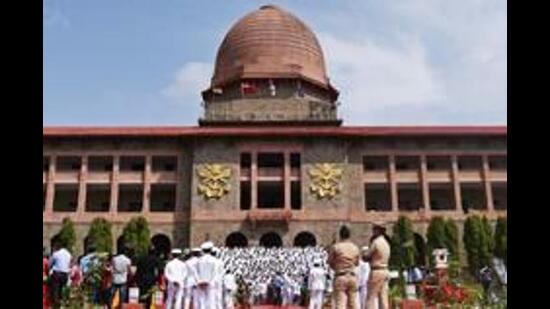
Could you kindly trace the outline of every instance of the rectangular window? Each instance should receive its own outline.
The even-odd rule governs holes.
[[[119,185],[118,208],[118,212],[141,212],[143,204],[143,187],[140,185],[124,184]]]
[[[459,156],[458,159],[458,167],[460,170],[469,171],[478,171],[482,169],[482,160],[481,156]]]
[[[489,166],[491,170],[500,171],[506,171],[507,169],[507,156],[501,155],[503,156],[489,156],[488,158],[489,162]]]
[[[453,185],[450,183],[430,183],[429,186],[430,203],[431,209],[436,211],[439,210],[452,210],[456,209]]]
[[[395,160],[396,164],[396,170],[401,171],[418,171],[420,168],[420,157],[416,156],[396,156]]]
[[[78,200],[78,185],[74,184],[55,184],[55,191],[53,209],[54,212],[76,212],[77,208]]]
[[[257,158],[258,162],[258,167],[259,169],[266,168],[278,168],[282,169],[284,164],[284,157],[283,153],[259,153]]]
[[[86,212],[108,212],[110,207],[110,198],[111,194],[110,185],[104,184],[88,184],[86,192]]]
[[[240,209],[243,210],[249,210],[251,207],[251,182],[249,181],[241,181],[240,184]]]
[[[427,156],[426,160],[427,162],[427,169],[430,171],[448,171],[452,168],[450,156]]]
[[[251,154],[249,153],[241,153],[240,158],[240,169],[241,167],[240,173],[241,177],[250,177],[251,175]]]
[[[485,192],[484,187],[482,183],[466,182],[460,184],[461,193],[462,199],[462,206],[463,210],[467,213],[469,209],[483,210],[487,209]]]
[[[493,182],[492,184],[491,182],[494,209],[499,210],[507,210],[507,183],[505,182]]]
[[[80,170],[81,162],[81,157],[77,156],[59,156],[61,157],[57,157],[56,164],[56,170],[59,171],[63,172],[70,171],[78,171]]]
[[[120,171],[126,172],[131,171],[144,171],[145,169],[145,157],[143,156],[122,156],[120,159]]]
[[[368,211],[391,211],[391,195],[390,188],[389,184],[386,183],[382,184],[364,184],[365,197],[366,209]]]
[[[176,197],[176,186],[169,184],[151,184],[150,205],[151,211],[160,212],[171,212],[175,211]]]
[[[420,184],[416,183],[399,183],[398,186],[398,206],[399,210],[410,211],[417,210],[424,207],[423,206],[422,192],[421,189]]]
[[[155,172],[171,172],[176,171],[177,165],[177,157],[175,156],[153,156],[152,159],[152,171]]]
[[[88,160],[88,170],[92,172],[109,172],[113,170],[113,157],[109,156],[90,156]]]
[[[296,168],[300,168],[301,164],[301,157],[299,153],[292,153],[291,152],[290,157],[291,163],[290,161],[291,168],[295,169]]]
[[[284,208],[284,183],[281,181],[261,181],[257,183],[258,196],[258,200],[257,202],[258,208]]]
[[[49,163],[50,157],[46,156],[44,156],[43,159],[43,172],[45,172],[49,171]]]
[[[363,166],[365,171],[387,171],[389,168],[389,160],[387,156],[364,156],[363,159]]]
[[[293,210],[297,210],[301,209],[301,182],[299,181],[292,181],[291,184],[291,207]]]

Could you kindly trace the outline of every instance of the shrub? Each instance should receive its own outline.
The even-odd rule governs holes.
[[[122,234],[124,245],[132,251],[135,257],[139,258],[147,254],[150,244],[150,232],[147,220],[143,217],[139,217],[133,218],[128,222],[123,231]]]
[[[452,260],[458,260],[459,254],[459,235],[458,228],[455,222],[451,219],[447,219],[445,223],[445,247],[448,249]]]
[[[428,227],[427,234],[427,248],[428,250],[427,255],[430,257],[429,260],[430,265],[433,266],[434,261],[431,257],[433,250],[439,248],[447,248],[448,242],[446,239],[446,223],[442,217],[437,216],[432,218]]]
[[[415,265],[416,248],[414,244],[414,233],[413,226],[410,220],[404,216],[400,216],[398,220],[394,226],[391,240],[392,250],[391,248],[392,265],[401,270],[409,268]]]
[[[502,217],[498,218],[494,234],[495,238],[494,245],[494,256],[503,259],[506,265],[507,265],[507,217]]]
[[[97,252],[104,252],[111,253],[112,251],[113,238],[111,230],[111,224],[106,220],[102,218],[97,218],[92,221],[88,234],[89,244],[94,246]]]
[[[488,220],[486,218],[482,219],[479,216],[475,215],[467,218],[464,225],[464,232],[463,239],[467,255],[468,264],[470,272],[474,275],[477,275],[479,270],[490,263],[492,248],[492,234]]]
[[[75,230],[74,225],[70,218],[64,218],[62,222],[62,226],[60,230],[54,237],[56,237],[60,242],[68,251],[73,252],[75,243],[76,241],[76,234]]]

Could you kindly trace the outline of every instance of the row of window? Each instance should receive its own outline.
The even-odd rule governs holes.
[[[365,209],[368,211],[391,211],[391,190],[389,184],[369,184],[364,186],[365,202]],[[487,209],[487,201],[485,189],[482,183],[460,183],[460,192],[462,203],[461,208],[466,212],[470,209],[482,210]],[[457,209],[456,205],[453,184],[449,183],[443,184],[429,184],[429,192],[430,208],[433,210],[452,210]],[[397,184],[397,190],[398,210],[418,210],[423,208],[423,203],[422,190],[419,184]],[[491,190],[494,208],[498,210],[507,210],[507,184],[504,182],[495,182],[491,184]]]
[[[385,171],[389,169],[390,156],[376,155],[371,156],[363,156],[363,166],[365,171]],[[420,170],[421,164],[421,160],[420,156],[395,156],[395,164],[396,170]],[[482,156],[466,155],[457,157],[458,169],[461,170],[482,170]],[[452,166],[451,156],[426,156],[426,164],[428,170],[450,170]],[[492,170],[507,170],[507,156],[503,155],[492,155],[488,157],[489,168]]]
[[[171,212],[175,211],[176,197],[176,185],[170,184],[152,184],[149,199],[150,207],[150,211]],[[144,193],[143,186],[130,184],[120,184],[118,188],[118,212],[141,212],[143,209],[143,203]],[[111,189],[109,185],[88,184],[86,188],[85,209],[86,212],[109,212],[111,205]],[[54,193],[53,212],[74,212],[77,210],[79,189],[78,185],[68,184],[56,184]],[[45,209],[46,191],[46,187],[44,184],[43,197],[43,209]]]
[[[88,170],[94,172],[109,171],[113,170],[113,156],[88,156]],[[152,171],[156,172],[167,171],[176,171],[177,165],[177,156],[152,156]],[[145,156],[121,156],[119,161],[120,171],[144,171],[145,167]],[[56,171],[79,171],[82,163],[82,157],[78,156],[58,156],[56,159]],[[48,171],[50,163],[50,156],[43,156],[43,171]]]

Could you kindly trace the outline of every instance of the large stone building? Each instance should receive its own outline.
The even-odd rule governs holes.
[[[493,219],[507,212],[507,130],[506,126],[405,127],[342,126],[338,114],[338,91],[332,86],[326,73],[322,49],[314,34],[305,24],[288,12],[273,6],[264,6],[240,19],[229,31],[220,46],[210,87],[202,92],[204,112],[198,126],[178,127],[46,127],[43,131],[44,167],[43,239],[45,247],[59,230],[63,218],[68,217],[75,222],[79,244],[85,239],[91,221],[99,216],[113,222],[113,235],[118,238],[124,226],[133,216],[147,217],[155,243],[188,246],[195,246],[207,238],[221,245],[281,245],[328,244],[333,241],[339,226],[345,223],[351,226],[355,242],[366,244],[373,220],[384,220],[389,226],[402,214],[414,220],[419,235],[424,235],[429,218],[436,215],[452,218],[462,223],[467,213],[479,212]]]

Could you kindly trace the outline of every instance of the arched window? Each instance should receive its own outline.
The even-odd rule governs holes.
[[[225,246],[230,248],[241,247],[247,247],[248,245],[248,240],[245,235],[239,232],[234,232],[229,234],[226,238],[225,242]]]
[[[310,247],[316,246],[316,239],[314,235],[312,233],[303,231],[297,234],[294,239],[294,246],[299,247]]]
[[[260,246],[271,248],[272,247],[282,247],[282,240],[280,236],[276,233],[272,232],[271,232],[264,234],[260,239]]]

